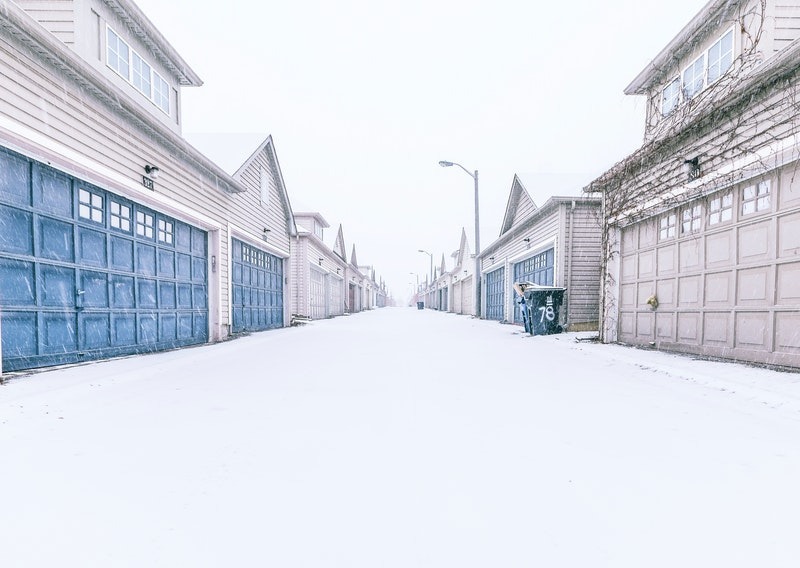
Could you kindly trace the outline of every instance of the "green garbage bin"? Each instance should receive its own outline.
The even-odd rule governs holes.
[[[560,310],[563,303],[565,288],[530,285],[524,289],[524,297],[528,312],[530,329],[527,330],[533,335],[539,335],[560,333],[564,330],[560,324]]]

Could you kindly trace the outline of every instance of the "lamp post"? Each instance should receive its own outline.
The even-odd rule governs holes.
[[[430,266],[431,284],[433,281],[433,255],[425,250],[419,249],[418,252],[426,254],[430,257]]]
[[[448,161],[439,161],[440,167],[448,167],[457,166],[467,173],[474,180],[474,184],[475,244],[475,280],[474,284],[475,292],[475,307],[476,317],[480,318],[481,314],[481,299],[480,286],[481,280],[479,256],[480,252],[479,227],[479,182],[478,169],[472,173],[460,164]]]

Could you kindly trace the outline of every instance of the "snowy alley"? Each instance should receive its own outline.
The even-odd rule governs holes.
[[[0,526],[0,558],[9,567],[494,567],[787,567],[800,565],[800,541],[797,536],[800,501],[800,375],[576,340],[579,334],[528,337],[518,327],[426,310],[388,308],[254,335],[216,345],[84,365],[15,377],[0,387]]]

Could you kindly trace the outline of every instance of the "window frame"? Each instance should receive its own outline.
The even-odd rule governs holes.
[[[734,193],[731,189],[726,191],[717,193],[715,197],[710,197],[708,201],[707,210],[705,215],[708,228],[718,225],[723,225],[733,221],[734,203]],[[714,202],[718,200],[720,204],[718,209],[714,210]],[[729,198],[730,202],[726,207],[725,198]],[[727,210],[728,218],[723,218]]]
[[[688,204],[685,208],[681,210],[680,223],[681,231],[681,235],[686,235],[695,234],[701,232],[703,227],[704,212],[701,203],[694,203],[692,204]],[[690,215],[687,220],[687,213],[691,214]],[[687,221],[689,225],[687,230]]]
[[[705,75],[706,86],[709,86],[717,81],[733,66],[735,50],[735,39],[734,28],[730,27],[727,31],[722,33],[719,37],[705,52],[707,56]],[[731,41],[729,54],[730,60],[725,68],[717,71],[718,75],[712,79],[711,76],[711,70],[712,68],[710,54],[713,48],[722,42],[729,34],[731,37]],[[723,55],[721,51],[720,53],[721,57]],[[719,62],[723,59],[720,57]]]
[[[659,226],[658,241],[660,242],[674,239],[677,234],[677,221],[678,215],[674,212],[663,214],[659,219]]]
[[[772,200],[771,179],[766,179],[743,187],[740,194],[741,204],[740,212],[743,217],[770,211],[772,210]],[[747,197],[745,193],[749,190],[755,190],[753,197]],[[747,206],[753,204],[753,210],[746,211]],[[765,192],[761,192],[761,188],[766,188]]]
[[[661,112],[662,116],[668,116],[680,106],[681,102],[681,92],[682,86],[681,81],[681,77],[677,76],[670,81],[661,91],[660,102]],[[675,91],[674,95],[670,95],[668,100],[667,91],[674,86],[675,87]],[[667,103],[669,99],[671,102],[671,106],[667,109]]]

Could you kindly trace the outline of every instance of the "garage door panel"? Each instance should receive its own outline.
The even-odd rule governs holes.
[[[78,301],[78,307],[87,308],[105,308],[109,307],[108,277],[108,273],[89,271],[82,271],[80,277],[80,291]]]
[[[37,353],[37,317],[35,313],[31,312],[15,312],[5,311],[2,315],[2,351],[4,357],[23,357],[32,356]]]
[[[29,212],[23,211],[16,208],[4,205],[0,205],[0,225],[3,229],[0,233],[0,253],[4,252],[13,254],[30,255],[33,253],[33,215]]]
[[[30,165],[29,161],[20,157],[4,152],[0,152],[0,169],[3,173],[0,176],[0,193],[4,195],[4,199],[10,202],[22,205],[30,205]]]
[[[34,267],[34,262],[0,258],[0,306],[12,305],[19,306],[31,306],[35,304]]]
[[[117,275],[111,275],[111,283],[110,287],[111,293],[111,309],[131,309],[135,307],[135,281],[133,277]]]
[[[83,313],[78,316],[79,325],[81,332],[82,346],[89,349],[94,349],[107,348],[111,346],[110,314],[106,313]]]
[[[115,346],[130,346],[135,344],[137,340],[136,331],[136,314],[112,314],[112,341]]]
[[[175,253],[170,250],[158,249],[158,276],[164,278],[175,278],[176,273],[175,266]]]
[[[160,314],[159,329],[160,341],[165,342],[175,342],[177,339],[177,316],[174,314]]]
[[[158,313],[140,313],[137,321],[138,325],[138,342],[144,344],[150,344],[158,342]]]
[[[157,308],[157,284],[155,280],[139,279],[137,282],[137,305],[141,308]]]
[[[192,269],[192,280],[196,282],[206,282],[206,277],[207,273],[206,268],[206,260],[194,257],[193,256]]]
[[[174,310],[177,306],[177,299],[176,286],[174,282],[159,282],[159,308],[162,309]]]
[[[39,297],[41,305],[49,307],[69,307],[73,306],[76,298],[75,279],[75,271],[72,269],[58,266],[46,265],[40,265],[39,287],[40,291]]]
[[[40,245],[39,256],[46,259],[67,262],[72,262],[75,260],[74,249],[74,245],[72,224],[45,217],[42,217],[39,222]]]
[[[128,272],[133,272],[134,266],[134,245],[132,240],[111,236],[110,240],[111,256],[110,268],[117,270]]]
[[[69,177],[53,170],[34,163],[33,188],[33,205],[34,209],[57,215],[66,218],[73,218],[72,182]]]
[[[156,247],[151,245],[137,243],[136,248],[136,272],[141,275],[148,276],[156,276]]]
[[[78,249],[79,261],[81,264],[99,267],[106,268],[108,263],[107,258],[107,242],[106,233],[99,231],[82,227],[78,227]]]
[[[77,340],[77,329],[76,316],[70,313],[52,313],[44,312],[41,317],[40,353],[45,354],[72,352],[76,352],[78,347]]]

